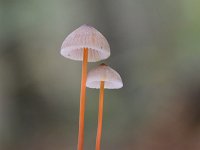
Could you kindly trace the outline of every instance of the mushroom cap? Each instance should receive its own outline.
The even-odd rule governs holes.
[[[96,68],[91,70],[92,71],[89,71],[87,78],[86,86],[90,88],[94,88],[99,89],[100,87],[100,82],[103,81],[104,81],[104,88],[109,89],[118,89],[122,87],[123,87],[123,85],[122,80],[120,76],[115,70],[104,64],[102,64]]]
[[[106,39],[101,33],[94,28],[90,26],[86,25],[82,25],[67,36],[62,44],[61,49],[61,55],[62,55],[67,58],[74,60],[77,60],[82,61],[83,59],[83,48],[88,48],[88,62],[94,62],[106,59],[107,58],[110,56],[110,47],[107,40]]]

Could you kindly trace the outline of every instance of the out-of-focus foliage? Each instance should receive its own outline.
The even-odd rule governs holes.
[[[120,73],[125,86],[119,90],[105,90],[105,98],[102,150],[178,150],[200,150],[200,144],[200,18],[200,1],[196,0],[82,0],[20,0],[16,1],[2,0],[0,4],[0,150],[56,150],[69,150],[76,149],[78,129],[79,97],[81,72],[81,62],[72,61],[64,58],[59,53],[62,42],[69,33],[83,24],[90,24],[99,30],[109,41],[111,48],[111,57],[105,62]],[[98,90],[88,89],[85,124],[85,150],[94,150],[97,123],[98,95]],[[101,63],[89,63],[89,69]]]

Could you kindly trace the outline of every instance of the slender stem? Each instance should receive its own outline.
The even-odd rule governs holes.
[[[83,54],[82,71],[81,89],[80,98],[80,104],[79,121],[79,127],[78,144],[78,150],[83,150],[84,144],[84,121],[85,105],[86,89],[86,84],[87,74],[87,70],[88,54],[88,48],[84,48]]]
[[[104,96],[104,81],[101,81],[100,86],[99,102],[99,107],[98,122],[98,126],[96,140],[96,150],[100,150],[101,140],[102,132],[102,128],[103,114],[103,110]]]

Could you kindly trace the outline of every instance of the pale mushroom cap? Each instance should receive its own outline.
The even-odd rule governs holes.
[[[111,89],[118,89],[122,87],[123,87],[123,85],[122,80],[120,76],[115,70],[104,64],[101,65],[96,68],[91,70],[88,74],[87,79],[86,86],[90,88],[95,88],[99,89],[100,87],[100,82],[103,81],[104,81],[104,88]]]
[[[88,48],[88,62],[94,62],[106,59],[107,58],[110,56],[110,47],[107,40],[106,39],[101,33],[94,28],[90,26],[86,25],[82,25],[82,26],[75,30],[67,36],[63,43],[62,44],[61,51],[61,55],[62,55],[67,58],[74,60],[77,60],[82,61],[83,59],[83,48]]]

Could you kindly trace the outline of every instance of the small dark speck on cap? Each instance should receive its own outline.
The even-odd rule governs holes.
[[[83,24],[82,26],[84,26],[92,28],[93,27],[87,24]]]
[[[102,63],[101,66],[108,66],[104,63]]]

